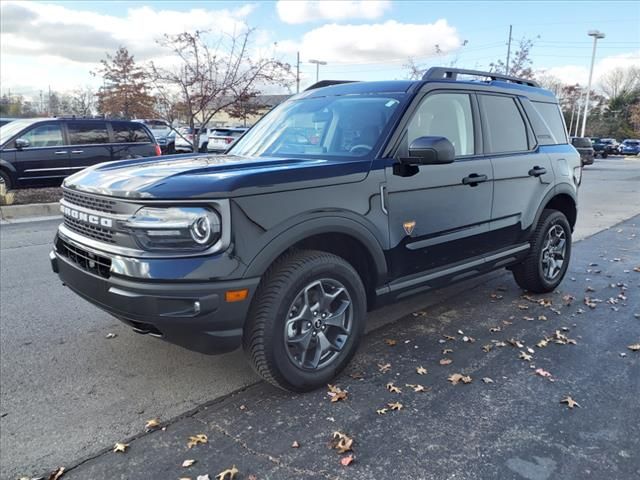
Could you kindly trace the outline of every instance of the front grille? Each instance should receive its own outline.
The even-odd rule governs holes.
[[[111,259],[100,255],[94,254],[76,246],[74,246],[58,237],[57,248],[57,252],[84,270],[93,274],[106,278],[110,278]]]
[[[64,224],[70,229],[84,236],[108,243],[116,243],[113,238],[113,233],[111,230],[85,223],[70,217],[64,215]]]
[[[110,213],[115,213],[115,209],[116,201],[105,199],[95,196],[79,193],[75,191],[63,190],[63,198],[70,203],[76,205],[93,210]]]

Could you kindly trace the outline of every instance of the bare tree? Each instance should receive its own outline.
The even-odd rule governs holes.
[[[633,66],[626,68],[618,67],[604,74],[600,80],[600,87],[604,94],[609,98],[613,98],[630,94],[631,93],[640,90],[640,68]]]
[[[177,61],[174,66],[164,67],[152,62],[150,66],[150,77],[159,97],[169,104],[173,97],[183,107],[187,122],[192,128],[199,124],[201,133],[218,112],[227,110],[244,99],[256,96],[265,85],[272,84],[284,86],[289,85],[293,79],[289,65],[272,58],[254,58],[250,51],[250,41],[253,30],[248,28],[239,34],[222,35],[212,43],[207,40],[208,32],[198,31],[191,33],[186,32],[176,35],[166,35],[158,42],[160,46],[170,51]],[[200,145],[199,134],[194,134],[194,150]]]
[[[534,45],[533,39],[522,38],[519,42],[518,47],[511,58],[508,72],[505,63],[502,59],[495,62],[490,63],[489,67],[491,72],[503,73],[510,76],[528,79],[532,79],[534,74],[532,67],[531,50]]]
[[[81,116],[91,116],[95,112],[96,100],[96,92],[89,86],[85,86],[72,91],[70,95],[70,102],[71,113]]]

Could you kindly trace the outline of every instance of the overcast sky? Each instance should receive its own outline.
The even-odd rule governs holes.
[[[483,69],[492,61],[505,58],[509,24],[513,25],[514,41],[526,36],[536,41],[532,53],[535,69],[547,71],[568,83],[586,83],[592,44],[587,30],[600,29],[607,37],[599,41],[595,77],[616,66],[640,65],[640,2],[523,2],[323,1],[232,2],[164,1],[130,1],[16,2],[3,0],[1,6],[0,69],[0,89],[35,97],[41,89],[68,90],[85,85],[99,86],[100,80],[89,75],[106,53],[112,53],[121,45],[126,46],[139,62],[161,59],[164,53],[154,42],[160,35],[207,29],[214,33],[238,31],[248,25],[255,28],[254,45],[256,51],[271,52],[284,61],[295,64],[296,52],[301,52],[303,87],[315,80],[315,67],[307,61],[316,58],[329,63],[320,70],[320,78],[364,80],[405,78],[407,73],[403,66],[411,56],[424,65],[445,65],[455,60],[457,67]]]

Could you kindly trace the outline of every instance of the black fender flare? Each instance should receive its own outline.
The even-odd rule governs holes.
[[[8,172],[12,175],[15,175],[17,172],[14,166],[9,162],[0,158],[0,169],[4,170]]]
[[[362,243],[372,258],[379,281],[384,281],[387,276],[387,265],[385,256],[381,245],[369,228],[360,222],[338,214],[330,215],[324,215],[319,217],[303,220],[293,225],[280,229],[279,233],[269,241],[249,263],[243,277],[252,277],[261,276],[278,257],[293,245],[307,238],[320,234],[338,233],[348,235]]]
[[[555,186],[553,190],[549,191],[545,196],[539,206],[537,210],[531,227],[535,228],[543,211],[550,201],[554,198],[560,195],[565,195],[569,196],[572,200],[576,209],[578,204],[577,197],[577,193],[575,187],[567,183],[560,183]]]

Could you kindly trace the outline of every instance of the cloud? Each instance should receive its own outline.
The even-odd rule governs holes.
[[[278,47],[281,51],[289,52],[300,51],[304,59],[320,59],[328,62],[341,63],[373,62],[378,63],[408,59],[410,57],[427,57],[450,53],[460,48],[462,42],[455,28],[449,25],[446,20],[441,19],[429,24],[413,24],[401,23],[392,20],[378,24],[348,25],[328,24],[307,32],[299,43],[291,41],[279,42]]]
[[[640,68],[640,50],[602,58],[595,63],[592,84],[593,87],[597,88],[601,77],[613,69],[618,68],[627,68],[633,66]],[[580,84],[586,86],[588,82],[589,70],[589,64],[579,65],[570,64],[562,66],[545,69],[545,73],[554,76],[566,84]]]
[[[297,24],[327,20],[336,21],[351,18],[365,19],[369,20],[381,17],[391,6],[391,2],[386,0],[361,0],[357,1],[349,0],[317,0],[313,1],[303,0],[279,0],[276,5],[277,13],[282,21],[289,24]]]

